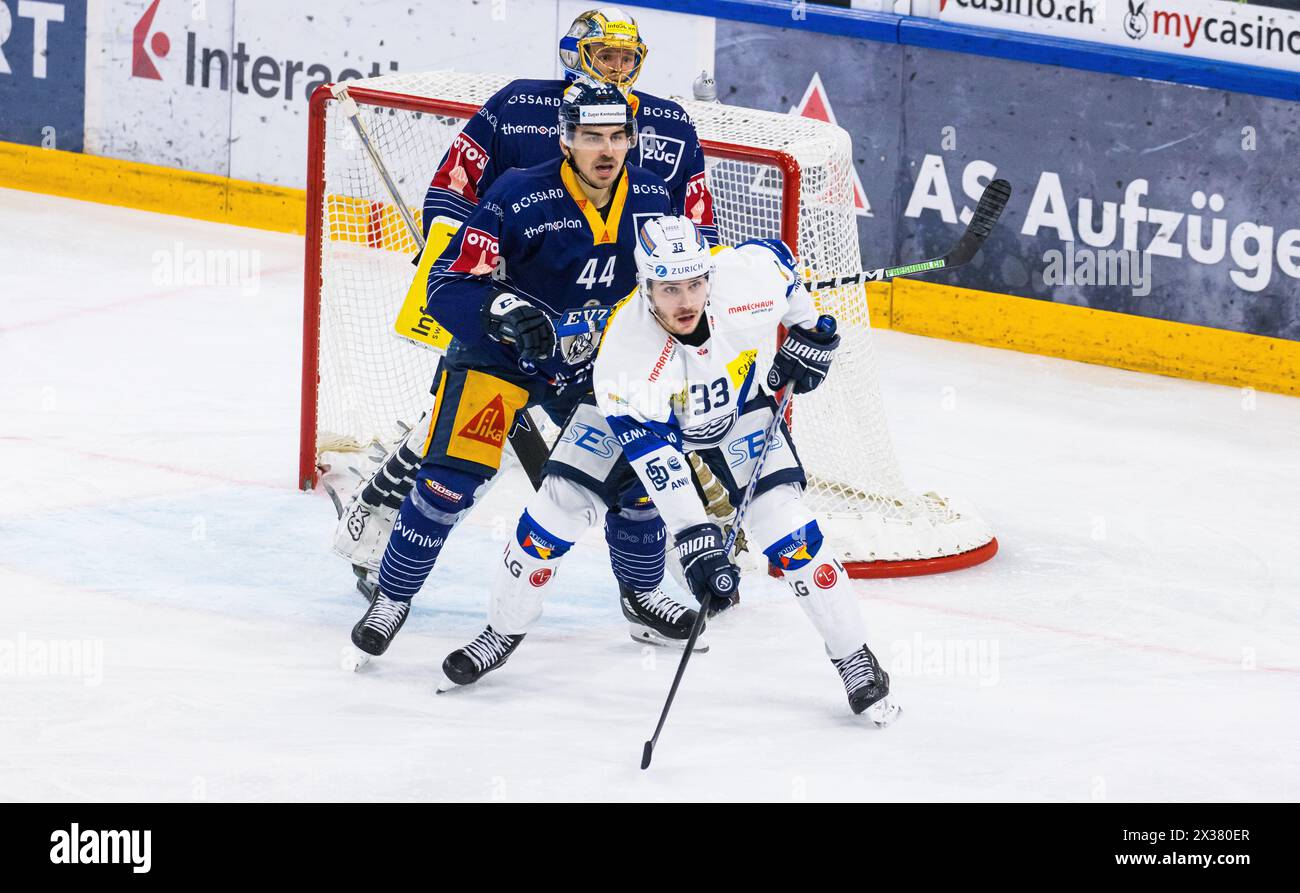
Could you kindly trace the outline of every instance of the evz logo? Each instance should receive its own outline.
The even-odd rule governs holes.
[[[660,175],[664,180],[671,181],[676,174],[685,148],[684,140],[647,132],[639,138],[640,154],[639,165],[650,168]]]

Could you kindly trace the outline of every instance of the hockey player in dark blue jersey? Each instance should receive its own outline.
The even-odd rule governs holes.
[[[636,141],[636,123],[626,98],[616,88],[583,80],[566,89],[559,110],[563,158],[508,173],[495,182],[433,266],[427,286],[454,338],[437,372],[435,409],[427,429],[414,485],[401,504],[380,565],[378,589],[364,617],[355,625],[345,663],[354,669],[383,652],[404,621],[448,537],[498,470],[505,441],[516,414],[536,404],[561,426],[582,400],[591,400],[589,377],[600,335],[595,326],[573,334],[557,331],[556,318],[587,314],[593,317],[631,292],[636,283],[633,250],[637,228],[645,220],[670,212],[668,185],[656,175],[625,162]],[[663,526],[644,493],[631,486],[617,508],[626,508],[620,529],[641,544],[631,557],[646,562],[657,584],[663,573]],[[695,613],[660,603],[661,593],[646,609],[665,616],[645,618],[650,624],[671,614],[688,630]],[[636,587],[641,568],[614,565],[621,585]],[[481,644],[486,660],[513,646],[505,638]],[[547,554],[553,549],[539,528],[524,546]]]
[[[462,129],[443,158],[425,197],[423,219],[426,237],[437,250],[468,217],[480,198],[507,169],[528,167],[557,156],[555,113],[563,90],[576,78],[585,77],[615,85],[628,97],[636,116],[639,132],[638,144],[629,156],[629,162],[652,171],[666,181],[675,213],[691,217],[711,243],[717,242],[711,197],[705,182],[704,156],[693,123],[679,103],[632,90],[649,53],[634,19],[617,7],[603,7],[579,14],[560,44],[560,58],[566,74],[563,80],[514,80],[488,99]]]
[[[562,91],[576,78],[584,77],[611,84],[623,92],[635,111],[639,137],[627,160],[664,178],[674,213],[690,216],[709,240],[714,241],[712,199],[705,184],[703,156],[693,124],[679,104],[632,90],[649,54],[635,20],[616,7],[602,7],[579,14],[558,46],[565,77],[560,80],[517,80],[498,91],[466,125],[442,159],[427,194],[422,217],[427,243],[396,323],[400,334],[444,352],[450,340],[438,303],[429,303],[429,270],[485,193],[508,169],[529,167],[561,156],[556,119]],[[372,598],[380,558],[400,504],[412,485],[422,442],[410,443],[410,438],[390,453],[342,509],[334,538],[334,552],[349,561],[358,577],[358,589]],[[539,461],[526,453],[520,457],[532,479],[540,480]],[[615,549],[614,562],[623,561]]]

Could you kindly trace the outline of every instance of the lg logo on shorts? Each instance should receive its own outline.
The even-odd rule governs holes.
[[[31,77],[44,80],[47,76],[47,64],[49,53],[49,24],[64,22],[64,4],[40,0],[17,0],[17,18],[32,20],[31,40],[32,58]],[[14,74],[11,65],[4,51],[4,47],[14,33],[14,20],[9,3],[0,0],[0,74]]]

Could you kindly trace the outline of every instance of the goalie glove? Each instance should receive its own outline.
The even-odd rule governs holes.
[[[825,378],[831,364],[834,352],[840,344],[840,338],[835,332],[836,325],[833,317],[824,315],[818,319],[816,329],[808,329],[796,326],[789,329],[785,338],[774,359],[767,377],[768,389],[774,393],[789,383],[793,385],[794,394],[802,394],[815,390]]]
[[[676,548],[685,578],[692,593],[704,608],[710,608],[710,599],[716,600],[714,607],[718,607],[723,602],[730,604],[738,591],[740,579],[738,570],[729,560],[723,548],[724,542],[722,532],[716,524],[706,523],[691,526],[680,532],[675,539]]]
[[[485,305],[485,328],[489,337],[501,343],[513,344],[522,359],[536,361],[548,360],[553,354],[557,343],[554,325],[547,314],[512,293],[502,292]]]

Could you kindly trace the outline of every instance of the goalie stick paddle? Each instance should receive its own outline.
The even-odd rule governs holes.
[[[729,555],[741,528],[744,517],[751,502],[774,436],[789,407],[794,389],[793,383],[789,381],[772,421],[765,430],[765,437],[752,474],[735,515],[724,545],[724,554]],[[699,635],[703,628],[708,606],[707,600],[701,604],[653,736],[644,743],[641,764],[642,771],[648,769],[652,759],[654,750]],[[836,326],[835,319],[827,314],[818,318],[817,329],[826,334],[834,334]]]
[[[995,179],[988,184],[977,205],[967,229],[955,246],[945,256],[906,265],[874,269],[809,283],[810,290],[815,292],[873,281],[882,281],[898,277],[958,267],[971,261],[984,243],[1006,206],[1012,192],[1010,184],[1005,179]]]

